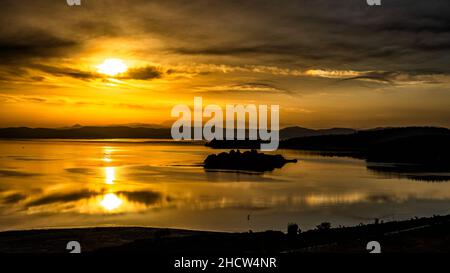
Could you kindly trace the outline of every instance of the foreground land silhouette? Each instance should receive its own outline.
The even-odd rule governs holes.
[[[239,254],[271,254],[326,253],[339,253],[344,252],[367,253],[366,246],[367,242],[375,240],[381,244],[384,253],[406,252],[439,252],[446,253],[450,252],[450,215],[388,222],[383,223],[378,220],[371,224],[362,224],[357,226],[332,228],[330,223],[321,223],[316,229],[300,232],[290,224],[288,234],[278,231],[235,233],[196,231],[154,228],[132,227],[110,227],[15,231],[0,232],[0,253],[67,253],[66,246],[68,241],[77,240],[82,246],[83,252],[96,254],[109,253],[142,253],[163,254],[228,253]]]

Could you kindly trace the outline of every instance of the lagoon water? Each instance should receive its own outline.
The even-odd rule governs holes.
[[[368,170],[363,160],[343,157],[326,157],[299,151],[285,150],[276,151],[288,158],[297,158],[299,163],[291,163],[278,170],[262,174],[231,172],[207,172],[200,165],[208,154],[221,152],[198,144],[148,140],[107,140],[103,141],[67,140],[26,140],[20,141],[0,141],[0,230],[67,227],[106,226],[146,226],[205,230],[238,231],[286,230],[287,223],[296,222],[303,230],[313,228],[322,222],[330,222],[333,226],[369,223],[378,218],[384,221],[406,219],[417,216],[427,216],[450,213],[450,182],[426,182],[396,175],[388,175]]]

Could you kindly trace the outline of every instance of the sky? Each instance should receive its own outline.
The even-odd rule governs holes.
[[[450,1],[383,0],[381,6],[368,6],[365,0],[273,0],[207,1],[81,0],[81,6],[68,6],[65,0],[0,0],[0,126],[60,127],[75,125],[105,125],[137,123],[171,125],[170,110],[177,104],[193,105],[194,96],[202,96],[204,104],[255,104],[280,105],[280,127],[295,125],[313,128],[338,127],[367,128],[386,126],[426,125],[450,127]]]

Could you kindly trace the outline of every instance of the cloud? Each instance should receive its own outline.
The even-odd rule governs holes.
[[[191,55],[252,55],[267,54],[288,55],[299,54],[302,52],[304,53],[310,50],[301,45],[283,44],[285,45],[263,44],[262,45],[248,46],[241,46],[237,45],[225,46],[206,48],[176,48],[171,50],[177,53]],[[316,58],[320,58],[321,55],[317,55]]]
[[[16,203],[23,200],[27,198],[27,196],[23,194],[19,193],[16,193],[8,195],[3,198],[3,203],[7,204],[11,204]]]
[[[227,93],[237,93],[235,92],[244,93],[288,93],[289,91],[285,89],[278,87],[274,84],[259,82],[246,82],[244,83],[240,83],[220,86],[218,85],[215,86],[197,87],[197,91],[202,92]]]
[[[270,1],[247,0],[243,1],[222,1],[213,5],[201,0],[191,4],[184,1],[152,1],[132,0],[125,3],[115,0],[98,0],[80,8],[76,11],[54,1],[42,1],[39,13],[34,12],[35,2],[29,0],[27,4],[17,4],[12,1],[8,1],[7,7],[0,12],[5,23],[13,18],[16,23],[10,31],[3,31],[0,35],[6,43],[4,47],[7,51],[4,55],[23,55],[52,56],[70,52],[74,48],[98,37],[154,37],[166,45],[170,52],[183,55],[218,56],[236,56],[257,62],[269,60],[273,63],[299,64],[310,65],[313,60],[334,69],[342,69],[342,60],[356,60],[359,69],[371,64],[371,58],[381,58],[374,70],[393,70],[380,67],[389,63],[394,59],[416,59],[408,54],[433,55],[432,51],[447,51],[450,31],[450,9],[446,1],[435,1],[431,2],[403,0],[385,2],[382,9],[368,7],[365,2],[360,0],[338,1],[329,0],[311,1],[286,0],[281,3]],[[140,50],[153,50],[152,46],[145,43]],[[428,39],[432,34],[441,34],[440,38]],[[39,23],[42,28],[30,27]],[[58,28],[62,21],[65,27]],[[436,60],[426,60],[427,64]],[[108,12],[104,11],[107,2]]]
[[[148,104],[133,103],[123,102],[116,102],[93,100],[75,100],[69,97],[39,97],[18,95],[14,96],[8,95],[0,95],[0,102],[4,103],[13,104],[18,104],[29,103],[60,107],[58,106],[62,106],[76,107],[91,106],[95,106],[117,108],[142,109],[161,109],[154,105]],[[57,159],[37,159],[20,157],[13,157],[17,160],[37,160],[41,161],[54,160],[59,160]]]
[[[317,68],[313,68],[305,70],[297,69],[292,69],[274,66],[257,66],[253,65],[241,66],[219,65],[203,65],[195,65],[189,68],[178,68],[188,73],[198,74],[205,73],[248,73],[265,74],[275,76],[284,76],[295,77],[335,79],[345,81],[355,80],[370,81],[379,83],[396,85],[407,84],[431,84],[450,83],[450,74],[432,70],[402,71],[391,71],[337,70]],[[251,91],[249,90],[258,91],[289,92],[289,91],[274,85],[256,82],[247,83],[209,87],[199,87],[204,91]]]
[[[60,67],[48,65],[38,64],[32,64],[28,67],[56,76],[61,77],[69,77],[77,79],[86,80],[91,80],[100,78],[104,78],[104,76],[94,72],[80,70],[67,67]]]
[[[14,35],[0,35],[0,65],[11,64],[20,64],[35,59],[50,58],[62,56],[74,51],[80,45],[78,41],[58,37],[50,33],[34,29],[28,29],[23,32],[20,32]]]
[[[450,83],[450,75],[441,73],[437,73],[433,74],[429,73],[422,74],[419,72],[388,71],[368,71],[366,72],[360,72],[355,76],[341,79],[344,81],[355,80],[370,81],[375,82],[394,85],[415,85],[419,84],[423,85],[428,84],[435,84]]]
[[[197,62],[205,61],[210,64],[226,61],[229,65],[238,66],[243,63],[257,65],[282,66],[294,70],[300,67],[303,72],[314,66],[329,70],[380,71],[405,71],[412,68],[442,72],[450,72],[448,67],[450,46],[450,8],[443,0],[431,2],[399,0],[383,3],[383,9],[370,8],[362,0],[338,1],[327,0],[313,1],[303,1],[287,0],[282,2],[249,0],[241,1],[222,1],[213,5],[201,0],[193,4],[182,1],[151,1],[133,0],[126,3],[115,0],[98,0],[75,10],[54,1],[42,1],[40,12],[34,12],[36,2],[30,1],[26,4],[19,4],[13,1],[7,1],[6,7],[0,11],[3,25],[11,21],[16,22],[11,28],[0,31],[0,58],[5,65],[13,61],[38,60],[42,63],[54,58],[67,58],[85,48],[99,38],[109,38],[126,37],[130,39],[142,39],[142,45],[132,50],[141,55],[150,54],[169,54],[194,57]],[[127,79],[146,80],[160,78],[165,73],[156,67],[133,68],[122,78]],[[67,69],[63,71],[50,67],[42,69],[57,75],[85,79],[98,78],[94,73]],[[145,41],[149,36],[165,47],[155,50],[154,46]],[[108,12],[104,11],[107,2]]]
[[[412,62],[416,67],[428,68],[432,67],[447,71],[448,69],[440,65],[443,52],[448,50],[450,27],[449,21],[450,7],[442,2],[404,1],[394,1],[397,3],[383,3],[383,9],[369,8],[364,1],[285,1],[281,4],[270,1],[263,2],[244,1],[238,4],[220,4],[210,9],[208,14],[198,16],[195,21],[200,21],[211,26],[218,27],[215,33],[203,33],[202,43],[190,42],[201,35],[195,31],[183,46],[172,48],[174,52],[185,55],[228,57],[238,56],[243,60],[256,62],[308,67],[312,65],[335,70],[346,70],[349,66],[354,70],[373,70],[392,71],[409,69]],[[218,17],[227,22],[226,26],[219,27],[220,23],[213,17]],[[438,32],[442,37],[435,37]],[[193,12],[188,8],[186,12]]]
[[[356,77],[360,76],[365,73],[349,70],[329,70],[315,69],[312,69],[305,71],[305,75],[314,77],[335,78],[341,78]]]
[[[39,64],[32,64],[27,67],[55,76],[60,77],[69,77],[82,80],[108,80],[109,77],[106,75],[91,71],[86,71],[72,68],[68,67],[61,67],[49,65]],[[132,67],[128,69],[128,71],[113,78],[125,80],[148,80],[157,79],[162,77],[164,73],[161,68],[153,66],[147,66],[143,67]]]
[[[124,79],[143,80],[148,80],[161,78],[163,75],[163,73],[160,68],[153,66],[145,66],[147,67],[143,67],[131,68],[121,76],[119,76],[120,79]]]

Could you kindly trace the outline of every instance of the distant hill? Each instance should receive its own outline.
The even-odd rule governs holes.
[[[391,162],[433,165],[450,169],[450,130],[446,128],[428,127],[405,127],[403,128],[380,128],[368,130],[358,131],[352,134],[342,135],[334,135],[302,137],[285,140],[280,143],[280,148],[308,150],[338,152],[344,152],[359,155],[370,162]]]
[[[279,136],[280,140],[285,140],[294,138],[305,137],[317,136],[332,135],[346,135],[351,134],[356,132],[356,129],[344,128],[316,129],[312,129],[301,127],[296,126],[292,127],[288,127],[280,129]],[[206,144],[208,146],[214,148],[235,149],[237,148],[242,149],[258,149],[263,141],[257,140],[214,140]],[[248,135],[248,130],[245,134]]]
[[[52,138],[69,139],[85,139],[130,138],[160,138],[164,139],[171,138],[170,129],[166,128],[153,128],[141,127],[119,126],[74,126],[74,127],[54,129],[46,128],[33,128],[23,127],[1,128],[0,131],[0,138],[37,138],[48,139]]]
[[[348,128],[341,128],[319,129],[310,129],[296,126],[294,127],[288,127],[280,130],[280,139],[282,140],[299,137],[315,136],[326,135],[342,135],[351,134],[356,132],[356,130]]]
[[[407,137],[420,136],[450,135],[450,130],[446,128],[432,127],[400,127],[398,128],[380,128],[357,131],[351,134],[339,135],[329,135],[311,136],[291,138],[281,142],[280,147],[297,149],[320,150],[341,150],[364,151],[370,146]]]

